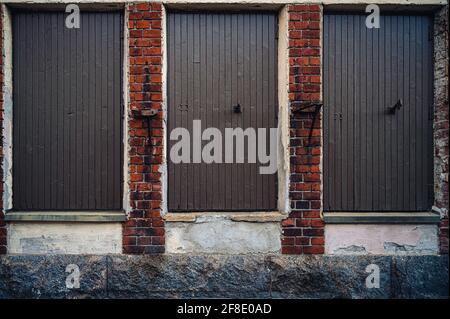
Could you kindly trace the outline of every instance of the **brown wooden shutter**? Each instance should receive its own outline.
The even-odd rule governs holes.
[[[30,12],[16,11],[13,16],[13,75],[14,79],[13,104],[13,209],[21,210],[109,210],[122,208],[122,108],[121,104],[122,40],[122,14],[118,12],[81,12],[81,25],[79,29],[69,29],[65,27],[66,12]]]
[[[432,113],[433,89],[432,43],[429,38],[430,20],[429,16],[382,15],[380,29],[368,29],[365,25],[366,15],[325,14],[324,20],[324,209],[334,211],[428,211],[432,204],[433,166]],[[403,106],[394,113],[391,109],[400,99]]]
[[[167,18],[168,82],[168,135],[175,127],[183,127],[189,130],[192,138],[192,121],[198,119],[202,121],[202,128],[213,127],[218,128],[224,136],[224,128],[276,128],[278,107],[277,95],[277,17],[275,13],[261,13],[244,14],[206,13],[169,13]],[[253,164],[231,164],[203,163],[175,164],[168,158],[168,203],[170,211],[240,211],[277,210],[277,174],[265,175],[259,174],[259,163]],[[235,113],[232,108],[239,104],[243,113]],[[168,141],[169,152],[175,141]]]

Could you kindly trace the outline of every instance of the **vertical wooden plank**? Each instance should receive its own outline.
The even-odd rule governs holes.
[[[328,98],[330,96],[329,89],[329,80],[328,78],[330,74],[329,65],[329,61],[332,58],[330,53],[330,59],[323,59],[323,90],[324,108],[331,108],[330,102]],[[330,137],[329,131],[330,125],[329,123],[330,119],[330,111],[323,112],[323,137],[324,141],[329,141]],[[323,188],[323,206],[326,211],[329,206],[329,196],[330,192],[329,190],[330,184],[328,179],[324,179]],[[329,171],[329,143],[323,143],[323,171]],[[323,52],[330,52],[329,34],[323,32]],[[323,22],[323,26],[324,30],[329,30],[330,18],[324,18]]]

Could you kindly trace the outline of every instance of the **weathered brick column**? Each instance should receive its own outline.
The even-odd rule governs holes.
[[[4,219],[5,215],[3,207],[3,193],[4,187],[3,176],[4,178],[3,169],[3,158],[4,154],[3,147],[3,108],[4,72],[4,66],[3,33],[3,16],[2,7],[0,4],[0,126],[1,130],[0,137],[2,142],[0,146],[0,254],[6,254],[7,250],[7,243],[6,224]]]
[[[440,211],[441,217],[439,228],[440,252],[444,254],[448,254],[449,234],[448,222],[449,200],[449,189],[448,185],[449,171],[449,97],[448,87],[449,83],[448,65],[449,61],[448,52],[449,21],[448,20],[448,5],[436,13],[434,27],[434,106],[435,111],[434,118],[434,145],[435,155],[434,159],[435,187],[435,201],[434,206]]]
[[[129,71],[128,78],[129,82],[128,129],[129,156],[128,163],[130,200],[131,208],[129,219],[123,226],[123,252],[131,254],[141,254],[164,253],[164,222],[161,216],[161,178],[160,167],[162,163],[163,135],[162,90],[162,77],[161,73],[162,59],[161,37],[162,7],[160,3],[128,4],[129,56]],[[157,115],[148,119],[137,116],[139,110],[152,108],[158,111]]]
[[[324,224],[321,218],[321,180],[322,176],[321,167],[321,111],[320,107],[321,99],[321,23],[322,9],[320,5],[290,5],[288,9],[289,13],[289,43],[288,47],[289,61],[289,98],[291,115],[290,116],[290,161],[291,165],[289,197],[292,211],[287,219],[282,222],[282,254],[324,254]]]

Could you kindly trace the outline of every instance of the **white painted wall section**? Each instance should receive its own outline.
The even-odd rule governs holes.
[[[21,223],[10,223],[8,227],[8,254],[118,254],[122,253],[122,223],[35,223],[19,222]]]
[[[12,95],[13,91],[12,76],[12,29],[11,14],[6,5],[2,4],[3,40],[3,52],[0,52],[3,56],[4,66],[3,64],[4,84],[3,89],[0,88],[0,92],[3,96],[3,122],[2,133],[3,151],[4,153],[2,166],[3,170],[4,185],[3,196],[2,200],[4,209],[8,210],[12,208],[12,126],[13,106]]]
[[[166,222],[166,249],[167,253],[201,253],[224,254],[272,253],[280,253],[281,247],[280,237],[281,231],[280,222],[237,222],[221,217],[217,218],[213,217],[199,217],[196,222]]]
[[[421,225],[405,224],[401,225],[391,224],[330,224],[325,226],[325,253],[335,255],[363,255],[367,254],[384,255],[420,255],[437,254],[439,250],[438,241],[438,232],[437,225],[425,224]]]

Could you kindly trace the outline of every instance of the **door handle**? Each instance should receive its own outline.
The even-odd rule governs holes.
[[[399,99],[396,103],[396,104],[391,107],[388,107],[389,113],[391,114],[395,114],[396,112],[396,110],[401,110],[399,109],[403,106],[402,99]]]
[[[236,113],[242,113],[242,110],[240,104],[238,103],[237,105],[233,106],[233,112]]]

